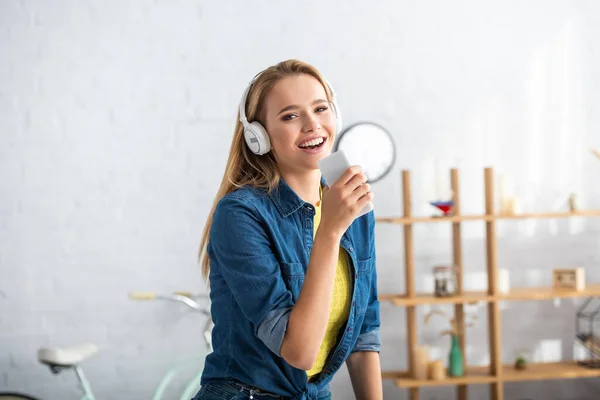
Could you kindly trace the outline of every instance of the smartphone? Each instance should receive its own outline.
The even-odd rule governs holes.
[[[338,150],[327,157],[319,161],[318,164],[324,178],[328,186],[332,186],[351,165],[348,160],[345,154],[342,150]],[[373,210],[373,205],[371,201],[360,211],[359,217]]]

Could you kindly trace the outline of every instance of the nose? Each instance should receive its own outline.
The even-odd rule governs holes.
[[[312,132],[317,130],[321,128],[321,127],[320,123],[318,119],[315,115],[309,114],[304,118],[303,125],[303,132]]]

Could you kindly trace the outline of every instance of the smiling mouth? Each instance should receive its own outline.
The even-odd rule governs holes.
[[[321,148],[326,142],[328,138],[324,137],[322,139],[321,137],[321,141],[322,142],[311,145],[306,145],[298,146],[298,148],[306,150],[307,149],[313,150]],[[316,142],[319,140],[317,139],[314,140],[310,142]]]

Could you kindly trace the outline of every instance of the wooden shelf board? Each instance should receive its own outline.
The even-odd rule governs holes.
[[[426,304],[456,304],[473,303],[481,301],[491,301],[494,297],[485,292],[465,292],[461,295],[445,297],[437,297],[429,293],[417,293],[415,297],[409,297],[403,294],[380,294],[379,299],[381,301],[388,301],[397,306],[410,306]]]
[[[557,212],[535,213],[512,214],[499,214],[495,217],[498,219],[526,219],[537,218],[541,219],[548,218],[566,218],[573,217],[596,216],[600,216],[600,210],[584,210],[572,212],[568,211],[564,212]]]
[[[417,379],[409,377],[407,371],[384,371],[382,374],[382,378],[386,380],[394,380],[396,385],[397,386],[403,388],[414,388],[432,386],[466,385],[471,384],[487,384],[497,382],[497,377],[490,375],[488,366],[483,367],[467,367],[465,376],[459,377],[447,377],[441,380]]]
[[[460,377],[448,377],[442,380],[416,379],[409,377],[407,371],[385,371],[381,373],[384,380],[394,380],[396,385],[403,388],[414,388],[432,386],[465,385],[478,384],[485,384],[497,382],[508,382],[579,378],[594,377],[600,377],[600,369],[593,369],[578,365],[576,361],[564,361],[553,363],[530,363],[525,370],[517,370],[511,365],[504,365],[502,369],[502,374],[500,378],[489,374],[489,366],[468,367],[466,376]]]
[[[429,293],[417,293],[415,297],[409,297],[404,294],[383,293],[379,295],[380,302],[390,302],[397,306],[412,306],[430,304],[462,304],[473,303],[481,301],[486,302],[490,302],[496,300],[507,301],[550,300],[556,298],[570,298],[600,296],[600,284],[587,284],[585,288],[581,291],[566,289],[555,289],[551,287],[529,287],[513,288],[507,293],[501,293],[496,296],[491,295],[486,292],[478,291],[465,292],[461,295],[445,297],[437,297]]]
[[[455,222],[468,221],[485,220],[492,219],[492,216],[482,215],[459,215],[461,216],[435,217],[377,217],[376,222],[388,223],[401,224],[422,223],[445,222]]]
[[[406,371],[382,371],[382,379],[386,380],[403,379],[407,378],[408,376],[408,372]]]
[[[596,377],[600,377],[600,369],[593,369],[578,365],[576,361],[563,361],[554,363],[537,363],[529,364],[525,370],[517,370],[511,365],[503,366],[502,381],[508,382],[541,380],[554,379],[568,379],[575,378]]]
[[[537,218],[541,219],[546,218],[562,218],[575,217],[596,216],[600,216],[600,210],[584,210],[572,212],[568,211],[564,212],[529,213],[515,214],[477,215],[460,215],[445,217],[377,217],[375,222],[384,223],[403,224],[422,223],[445,222],[479,221],[487,221],[505,219],[528,219]]]
[[[587,297],[594,296],[600,296],[600,284],[589,284],[581,291],[566,289],[555,289],[551,287],[533,287],[513,288],[507,293],[502,293],[498,295],[498,299],[503,300],[545,300],[557,298]]]

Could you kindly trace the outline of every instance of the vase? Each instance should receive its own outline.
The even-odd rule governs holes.
[[[460,377],[464,375],[463,366],[463,357],[462,352],[459,345],[459,337],[453,334],[451,346],[449,354],[449,375],[455,377]]]
[[[428,372],[429,356],[429,347],[420,345],[415,345],[413,349],[414,371],[413,378],[422,380],[423,379],[427,379]]]

